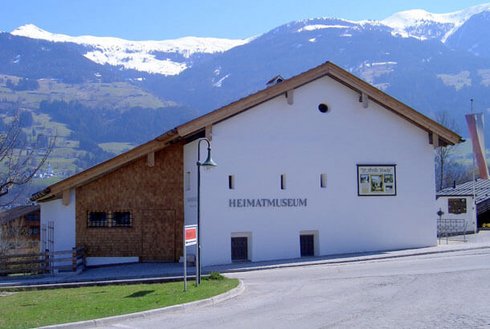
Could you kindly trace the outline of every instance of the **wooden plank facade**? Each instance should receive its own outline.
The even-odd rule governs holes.
[[[183,208],[183,144],[175,144],[155,153],[153,166],[149,166],[144,156],[98,179],[76,189],[76,245],[85,247],[87,257],[101,257],[110,255],[112,257],[126,257],[137,256],[143,261],[177,261],[182,252]],[[131,212],[130,225],[119,226],[109,224],[102,226],[91,226],[90,219],[90,212],[103,212],[110,215],[116,212]]]

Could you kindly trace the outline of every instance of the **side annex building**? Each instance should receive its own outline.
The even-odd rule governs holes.
[[[51,250],[65,250],[85,246],[89,265],[144,261],[177,262],[182,255],[182,232],[184,224],[195,224],[197,216],[197,142],[204,137],[209,138],[217,167],[201,171],[201,215],[202,265],[226,264],[235,261],[257,261],[366,251],[389,250],[436,245],[436,214],[434,172],[434,147],[460,143],[460,136],[330,62],[326,63],[269,87],[179,126],[140,146],[50,186],[31,197],[41,205],[41,225],[48,225],[52,231]]]

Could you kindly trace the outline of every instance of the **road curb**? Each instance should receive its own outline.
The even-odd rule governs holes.
[[[245,290],[245,286],[242,280],[239,280],[238,286],[224,293],[207,299],[176,305],[174,305],[162,308],[138,312],[114,316],[97,319],[76,322],[40,327],[37,329],[56,329],[65,328],[69,329],[74,328],[90,328],[107,325],[120,321],[140,318],[144,318],[150,316],[191,309],[197,307],[212,305],[237,297]]]
[[[400,258],[421,256],[456,252],[465,251],[475,250],[490,249],[490,246],[480,246],[482,247],[468,248],[463,248],[450,250],[436,251],[428,251],[416,253],[397,255],[375,256],[372,257],[366,256],[353,257],[352,259],[338,260],[322,260],[309,262],[305,262],[285,264],[280,264],[268,265],[257,267],[240,268],[234,269],[225,270],[220,270],[220,273],[234,273],[264,270],[299,267],[309,266],[328,265],[334,265],[354,263],[374,261]]]

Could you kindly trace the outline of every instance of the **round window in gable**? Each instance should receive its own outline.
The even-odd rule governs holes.
[[[322,103],[318,105],[318,110],[322,113],[327,113],[329,110],[328,106],[326,104]]]

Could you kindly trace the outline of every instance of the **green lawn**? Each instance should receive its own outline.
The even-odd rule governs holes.
[[[30,328],[54,324],[79,321],[130,313],[169,306],[207,298],[228,291],[238,285],[238,280],[226,278],[222,280],[215,280],[203,279],[202,284],[196,288],[193,281],[188,282],[188,291],[183,293],[183,282],[177,282],[158,284],[119,285],[96,287],[72,288],[48,290],[24,291],[10,293],[0,291],[0,328]]]

